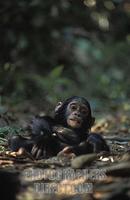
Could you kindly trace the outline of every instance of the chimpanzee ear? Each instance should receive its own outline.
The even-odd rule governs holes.
[[[95,121],[95,117],[91,117],[91,128],[93,126]]]
[[[58,103],[55,108],[55,113],[57,113],[62,106],[63,104],[63,102],[58,102]]]

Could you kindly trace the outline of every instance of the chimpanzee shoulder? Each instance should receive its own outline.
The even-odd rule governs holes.
[[[30,123],[29,126],[30,129],[32,134],[35,135],[40,135],[42,131],[48,133],[49,135],[52,131],[52,128],[54,124],[55,123],[53,118],[49,116],[41,116],[37,115],[34,117],[33,118]]]

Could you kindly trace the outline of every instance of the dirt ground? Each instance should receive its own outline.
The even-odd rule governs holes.
[[[15,192],[17,199],[32,200],[36,199],[49,200],[57,199],[62,200],[104,200],[117,200],[130,199],[130,114],[128,106],[125,106],[112,112],[98,113],[96,115],[96,122],[91,131],[93,132],[97,132],[103,135],[110,147],[110,153],[90,154],[85,155],[74,158],[56,157],[35,161],[28,155],[23,156],[12,154],[8,151],[7,140],[9,135],[16,133],[24,134],[24,132],[21,128],[25,127],[28,122],[36,111],[33,107],[31,111],[21,110],[17,111],[14,109],[10,109],[6,112],[1,113],[0,122],[0,187],[0,191],[4,187],[6,193],[4,192],[5,199],[15,199]]]

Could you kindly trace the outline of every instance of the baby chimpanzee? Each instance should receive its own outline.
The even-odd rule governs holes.
[[[63,102],[59,102],[55,109],[55,113],[53,118],[48,116],[40,117],[35,117],[32,121],[30,126],[31,130],[31,138],[27,139],[21,136],[14,136],[10,139],[9,144],[11,150],[16,151],[21,147],[25,148],[25,150],[31,153],[33,157],[37,159],[46,158],[52,156],[56,156],[59,152],[68,155],[71,153],[78,155],[89,153],[97,153],[103,151],[109,151],[109,147],[107,145],[105,141],[99,134],[93,133],[89,133],[89,129],[90,130],[94,122],[94,118],[92,117],[90,105],[86,99],[82,97],[75,96],[68,99]]]

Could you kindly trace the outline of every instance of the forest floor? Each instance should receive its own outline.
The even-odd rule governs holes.
[[[37,114],[38,110],[34,107],[31,108],[26,105],[24,110],[19,108],[12,108],[0,107],[0,176],[5,177],[0,182],[0,186],[2,181],[7,192],[8,193],[13,186],[20,184],[20,190],[17,196],[18,199],[25,200],[32,200],[37,199],[42,200],[46,199],[50,200],[54,199],[65,200],[103,200],[130,199],[130,105],[126,103],[111,110],[105,111],[104,113],[96,112],[96,123],[92,128],[92,132],[97,132],[103,135],[110,147],[110,153],[101,153],[97,155],[91,154],[80,156],[75,158],[57,157],[35,161],[29,156],[17,156],[8,152],[7,140],[9,135],[18,133],[22,134],[24,132],[21,128],[25,127],[29,120],[30,120],[34,113]],[[13,177],[11,181],[12,187],[5,183],[11,178],[10,173],[13,173]],[[9,171],[9,175],[5,173]]]

